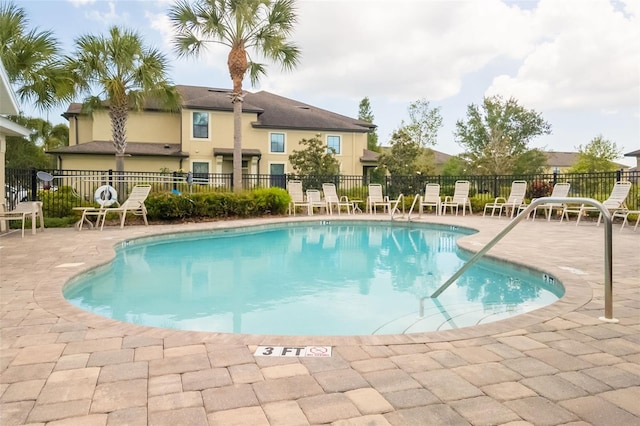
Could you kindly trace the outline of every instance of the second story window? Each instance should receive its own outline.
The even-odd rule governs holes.
[[[208,113],[204,112],[193,112],[192,121],[193,119],[193,138],[209,139],[209,117]]]
[[[341,140],[340,136],[327,136],[327,147],[329,148],[333,148],[335,152],[335,154],[340,154],[341,152]]]
[[[285,135],[281,133],[270,133],[270,152],[275,153],[285,153]]]

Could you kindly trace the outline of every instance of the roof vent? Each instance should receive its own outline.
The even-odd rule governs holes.
[[[209,92],[222,93],[227,93],[231,91],[229,89],[213,88],[209,88],[208,90]]]
[[[165,144],[164,147],[165,149],[169,149],[170,147],[170,145],[169,144]]]
[[[297,108],[306,110],[310,110],[311,108],[309,106],[301,105],[299,106],[297,106]]]

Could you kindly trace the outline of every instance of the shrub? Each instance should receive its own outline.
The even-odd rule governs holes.
[[[542,181],[535,181],[530,185],[528,186],[526,194],[526,198],[529,199],[545,197],[551,195],[553,190],[553,186],[550,182]]]

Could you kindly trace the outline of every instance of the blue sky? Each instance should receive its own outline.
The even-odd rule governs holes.
[[[468,104],[481,104],[484,96],[497,94],[516,98],[521,106],[539,112],[552,126],[552,135],[537,138],[531,146],[553,151],[572,151],[599,135],[616,143],[625,153],[640,149],[640,0],[510,0],[298,0],[299,21],[293,38],[302,50],[301,64],[292,72],[282,72],[277,65],[268,65],[267,74],[256,88],[245,82],[245,89],[251,91],[265,90],[348,116],[357,117],[359,103],[366,96],[370,99],[380,142],[386,144],[391,133],[408,117],[407,108],[412,101],[423,99],[440,108],[444,126],[440,131],[435,149],[451,154],[463,152],[454,139],[455,121],[465,119]],[[17,4],[25,9],[32,25],[53,32],[66,53],[72,52],[74,39],[81,35],[105,33],[110,26],[115,25],[136,29],[147,43],[164,51],[171,62],[170,77],[177,84],[230,88],[225,48],[214,48],[198,60],[178,59],[171,49],[172,30],[166,13],[172,1],[117,0],[17,0]],[[61,108],[48,113],[49,120],[63,123]],[[634,166],[635,160],[626,158],[619,161]],[[24,104],[26,113],[37,114]]]

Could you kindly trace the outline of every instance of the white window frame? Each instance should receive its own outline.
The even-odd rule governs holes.
[[[327,134],[326,139],[327,152],[329,152],[329,138],[338,138],[338,148],[335,153],[335,155],[341,155],[342,139],[343,138],[339,135],[328,135]]]
[[[287,150],[287,138],[286,133],[282,132],[269,132],[269,142],[268,140],[269,148],[269,153],[276,154],[286,154]],[[272,135],[282,135],[283,137],[283,151],[272,151]]]
[[[204,160],[206,159],[199,160],[195,159],[197,160],[191,160],[190,163],[190,171],[193,173],[194,177],[193,183],[208,183],[208,177],[206,182],[199,180],[202,179],[195,176],[194,167],[194,163],[203,163],[208,165],[208,174],[216,173],[212,170],[212,164],[211,160]]]
[[[191,135],[191,139],[196,140],[202,141],[211,139],[211,116],[208,111],[191,111],[190,117],[191,121],[191,125],[190,129]],[[201,114],[205,114],[207,117],[207,138],[199,137],[195,136],[194,117],[195,113]]]

